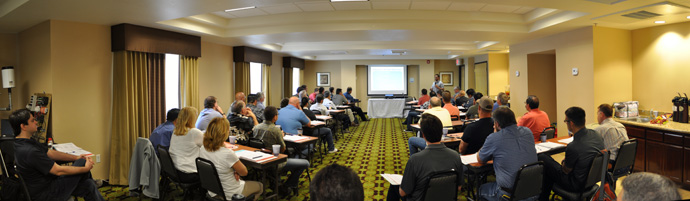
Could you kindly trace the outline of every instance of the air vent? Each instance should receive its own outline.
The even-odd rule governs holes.
[[[406,54],[406,50],[391,50],[391,54],[403,55]]]
[[[661,16],[661,14],[653,13],[654,12],[643,11],[639,11],[637,12],[631,13],[622,15],[622,16],[627,17],[638,19],[643,20],[641,19],[646,19],[654,17]]]
[[[346,51],[330,51],[331,54],[341,55],[348,54],[348,52]]]

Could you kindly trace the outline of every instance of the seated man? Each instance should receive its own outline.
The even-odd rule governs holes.
[[[280,109],[281,109],[287,106],[288,104],[289,106],[289,99],[287,98],[285,98],[281,100],[280,105]]]
[[[468,98],[467,102],[462,105],[463,107],[468,108],[475,104],[476,100],[479,100],[475,98],[475,90],[471,88],[466,90],[466,95],[467,93]]]
[[[548,115],[544,112],[539,109],[539,98],[533,95],[530,95],[525,102],[525,107],[528,112],[523,115],[518,122],[518,126],[523,126],[528,128],[532,131],[535,142],[540,140],[541,133],[545,128],[550,127],[550,121]]]
[[[444,92],[443,95],[443,100],[444,104],[443,108],[447,110],[451,116],[457,116],[459,117],[460,112],[458,108],[452,104],[451,103],[451,97],[449,92]]]
[[[442,127],[451,127],[452,123],[449,112],[441,107],[441,100],[437,97],[433,97],[429,100],[431,109],[425,111],[423,114],[430,114],[436,116],[442,123]],[[408,143],[410,155],[418,152],[418,150],[424,150],[426,146],[426,143],[424,139],[419,137],[412,137],[408,139]],[[419,121],[421,125],[423,118],[423,116]]]
[[[323,105],[327,107],[328,109],[335,110],[337,105],[331,100],[333,98],[334,94],[330,92],[324,92],[324,98]],[[354,116],[351,110],[349,109],[344,109],[344,111],[345,111],[343,115],[346,116],[349,121],[345,122],[344,120],[343,124],[350,125],[355,125],[359,122],[354,118]]]
[[[443,125],[437,117],[431,114],[425,113],[422,117],[420,124],[423,138],[428,145],[428,147],[417,154],[411,155],[406,165],[400,186],[394,185],[390,185],[387,201],[400,200],[400,197],[404,197],[408,200],[423,200],[421,193],[427,188],[428,178],[433,172],[441,170],[449,170],[454,169],[457,173],[458,192],[463,184],[463,172],[464,166],[457,152],[440,143],[443,131]]]
[[[165,122],[154,129],[149,139],[155,149],[155,151],[158,155],[157,149],[158,145],[164,146],[165,147],[169,147],[171,138],[175,125],[175,120],[176,120],[180,110],[175,107],[167,112],[167,117]]]
[[[419,116],[422,112],[417,111],[415,110],[417,109],[409,111],[409,112],[405,122],[402,123],[406,125],[409,123],[410,124],[415,124],[411,122],[413,122],[414,118],[418,118]],[[430,100],[430,98],[429,99],[422,104],[420,105],[419,109],[429,109],[429,105],[430,103],[428,100]],[[422,91],[425,95],[422,97],[426,96],[429,97],[436,97],[436,93],[432,91],[431,93],[430,91],[430,95],[426,95],[426,91],[424,88]],[[406,131],[412,131],[412,129],[408,126]],[[419,102],[421,102],[421,97],[420,100]]]
[[[610,163],[614,165],[621,143],[629,139],[625,127],[621,123],[617,122],[612,119],[613,111],[613,107],[608,104],[602,104],[598,107],[597,118],[598,122],[600,126],[594,129],[599,135],[603,138],[605,147],[610,153]]]
[[[682,199],[674,182],[663,176],[654,173],[644,172],[634,173],[626,177],[622,182],[622,188],[623,188],[618,196],[618,201],[629,201],[652,200],[658,201],[665,200],[680,200]]]
[[[352,111],[358,114],[362,120],[363,121],[368,121],[361,108],[350,104],[352,103],[342,94],[342,90],[341,88],[337,88],[336,91],[336,95],[333,96],[333,103],[337,106],[345,105],[349,105]]]
[[[473,119],[478,117],[478,105],[477,105],[479,101],[483,96],[484,95],[480,92],[476,92],[478,93],[475,93],[472,99],[469,99],[475,101],[468,109],[467,113],[466,114],[466,119]]]
[[[275,124],[278,118],[278,110],[272,106],[268,106],[265,110],[263,114],[266,120],[261,124],[255,126],[253,130],[254,138],[261,139],[266,147],[272,147],[272,145],[281,145],[280,152],[282,153],[287,149],[283,138],[285,133],[280,130]],[[285,172],[290,171],[291,173],[285,183],[285,185],[281,185],[280,195],[285,196],[289,193],[286,189],[294,189],[291,191],[297,193],[297,189],[299,178],[303,171],[309,167],[309,162],[304,159],[298,159],[288,158],[287,162],[279,164],[278,168]],[[308,98],[304,97],[303,98],[308,100]]]
[[[276,125],[280,125],[284,132],[291,134],[297,134],[299,129],[300,131],[304,125],[305,126],[312,127],[311,122],[302,110],[298,109],[300,102],[298,98],[293,96],[289,100],[289,104],[285,107],[281,109],[279,114],[278,119],[275,123]],[[326,128],[319,128],[313,130],[312,136],[316,136],[323,137],[327,141],[329,153],[333,153],[338,152],[333,143],[333,135],[330,129]]]
[[[323,105],[324,98],[323,95],[317,95],[316,99],[315,104],[311,105],[310,110],[315,111],[319,111],[321,115],[329,115],[329,112],[327,107]]]
[[[300,104],[300,108],[301,106],[302,110],[307,116],[310,120],[311,121],[313,121],[317,119],[316,116],[310,108],[311,107],[310,103],[310,99],[308,98],[302,98]]]
[[[554,183],[555,183],[567,190],[572,191],[581,191],[586,187],[585,184],[590,167],[592,162],[601,150],[605,149],[603,140],[599,134],[592,130],[585,128],[585,112],[582,108],[576,107],[569,107],[565,113],[565,122],[569,131],[574,133],[573,141],[566,146],[565,157],[561,164],[557,162],[550,156],[542,153],[538,155],[539,161],[544,161],[544,179],[542,191],[540,196],[540,200],[548,200]]]
[[[15,158],[17,173],[23,177],[30,196],[35,200],[67,200],[72,196],[84,197],[86,201],[104,200],[91,176],[90,170],[93,168],[94,163],[91,158],[84,155],[78,156],[67,154],[50,149],[30,137],[36,132],[38,126],[32,113],[27,109],[20,109],[15,111],[10,115],[9,120],[16,137],[14,144],[15,148]],[[54,161],[74,161],[73,166],[60,166]]]
[[[204,108],[200,113],[198,116],[195,127],[200,130],[202,131],[206,130],[207,127],[210,121],[215,118],[224,116],[223,111],[220,106],[218,106],[216,97],[212,96],[208,96],[204,101]]]
[[[263,92],[257,92],[256,94],[257,98],[257,102],[256,106],[262,109],[266,109],[264,108],[266,107],[264,103],[265,99],[265,94],[264,96]]]
[[[313,93],[309,95],[309,98],[311,102],[315,102],[316,97],[319,93],[317,92],[319,92],[319,88],[314,88],[314,92]]]
[[[250,109],[246,107],[244,101],[239,101],[235,103],[234,108],[231,108],[233,112],[232,114],[228,115],[228,120],[230,124],[231,130],[234,128],[245,134],[249,135],[251,132],[254,126],[259,124],[257,119],[254,113]]]
[[[473,154],[480,150],[485,143],[488,136],[494,132],[494,121],[492,120],[491,109],[493,102],[490,97],[484,97],[478,100],[479,104],[474,105],[479,107],[479,120],[475,122],[468,124],[464,130],[464,134],[461,138],[461,142],[458,149],[462,155]]]
[[[482,164],[493,159],[493,166],[496,177],[496,182],[487,183],[482,185],[479,189],[479,196],[489,201],[498,201],[505,196],[509,197],[512,195],[507,191],[512,191],[519,169],[524,165],[537,162],[537,156],[534,142],[530,130],[524,127],[520,127],[516,126],[515,115],[508,107],[500,107],[492,113],[495,120],[494,126],[498,131],[488,136],[483,146],[477,156],[478,162]],[[491,105],[487,105],[479,111],[484,111],[491,108]],[[483,100],[490,99],[486,96]],[[483,104],[481,99],[479,105]]]
[[[497,101],[494,103],[493,107],[493,111],[494,111],[500,106],[508,106],[508,97],[504,92],[500,92],[497,96]]]
[[[343,93],[344,97],[352,104],[356,103],[355,102],[355,98],[352,95],[352,87],[349,87],[347,88],[345,93]]]
[[[251,94],[247,96],[247,102],[248,100],[246,107],[250,109],[254,114],[260,114],[256,116],[258,123],[262,123],[264,119],[263,120],[263,116],[264,108],[262,108],[257,105],[258,103],[258,96],[254,94]]]
[[[468,98],[466,95],[465,91],[461,90],[460,87],[461,86],[456,86],[455,89],[455,94],[452,98],[451,100],[453,105],[458,106],[462,106],[467,102]]]
[[[228,119],[231,113],[232,115],[232,109],[236,103],[236,102],[241,101],[245,101],[246,96],[245,95],[243,92],[238,92],[235,94],[235,98],[234,102],[232,102],[229,109],[228,108],[229,113],[228,114]]]
[[[316,173],[310,185],[309,190],[310,199],[313,201],[364,201],[364,195],[363,186],[357,173],[348,167],[342,166],[334,163],[325,167]]]

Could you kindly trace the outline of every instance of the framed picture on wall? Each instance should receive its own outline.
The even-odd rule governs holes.
[[[316,73],[317,79],[316,77],[317,82],[317,86],[322,87],[326,86],[330,86],[331,81],[330,76],[330,72],[318,72]]]
[[[449,71],[445,72],[441,72],[439,73],[440,77],[440,80],[446,85],[452,86],[453,84],[453,72]]]

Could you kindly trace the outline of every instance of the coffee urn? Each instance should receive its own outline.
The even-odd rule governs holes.
[[[680,118],[679,109],[681,105],[680,101],[681,99],[680,93],[678,93],[678,96],[677,96],[672,99],[673,105],[673,116],[672,114],[673,119],[671,119],[675,122],[680,122]]]
[[[688,108],[690,101],[688,98],[686,93],[684,93],[685,97],[681,98],[680,103],[679,111],[678,112],[680,116],[680,118],[679,118],[681,123],[688,123],[689,121]]]

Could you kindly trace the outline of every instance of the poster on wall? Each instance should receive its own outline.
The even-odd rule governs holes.
[[[331,79],[330,78],[330,72],[318,72],[316,73],[317,79],[317,86],[322,87],[326,86],[330,86]]]
[[[453,72],[449,72],[451,71],[447,72],[440,72],[440,80],[446,85],[452,86],[454,84],[453,81]]]

